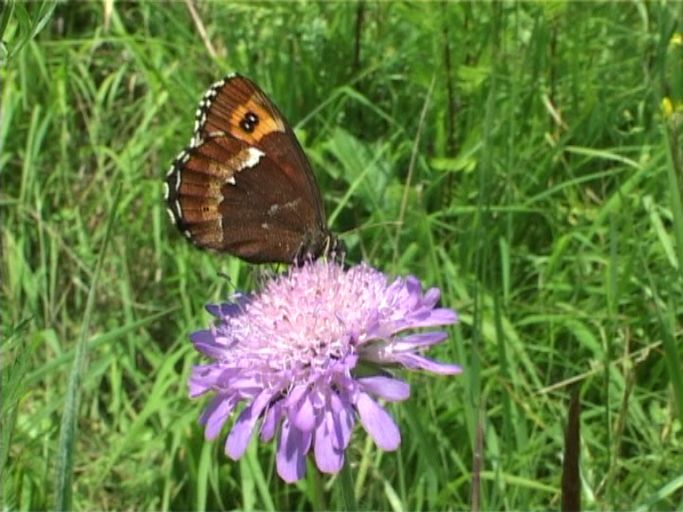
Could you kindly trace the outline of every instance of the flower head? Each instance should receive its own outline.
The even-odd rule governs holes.
[[[261,292],[250,296],[237,296],[232,303],[206,308],[219,319],[210,329],[196,332],[191,337],[196,349],[213,360],[207,364],[194,367],[189,383],[191,398],[213,391],[215,396],[201,417],[207,439],[215,438],[239,402],[246,402],[227,438],[225,450],[229,457],[237,459],[243,454],[257,425],[263,442],[279,435],[276,463],[278,474],[289,483],[304,476],[306,455],[312,448],[317,467],[323,472],[334,473],[341,469],[356,417],[379,447],[385,450],[395,450],[400,442],[400,433],[395,423],[377,399],[390,402],[405,400],[409,395],[409,384],[390,375],[387,370],[401,367],[443,374],[459,374],[460,367],[431,360],[419,354],[424,348],[441,342],[447,337],[443,331],[414,332],[410,330],[456,323],[455,311],[436,307],[440,292],[433,288],[423,293],[418,279],[410,277],[389,282],[384,274],[364,264],[345,269],[335,262],[318,261],[305,264],[269,281]]]

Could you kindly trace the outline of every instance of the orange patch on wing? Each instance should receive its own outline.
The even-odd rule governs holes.
[[[195,183],[187,179],[180,182],[179,193],[186,196],[191,196],[203,198],[215,198],[221,200],[223,197],[221,191],[221,183],[215,179],[207,182]]]
[[[276,117],[264,107],[262,102],[260,102],[258,96],[254,95],[245,103],[239,106],[232,112],[230,122],[234,134],[239,138],[250,144],[256,144],[264,137],[269,134],[277,131],[284,132],[285,128],[283,121],[278,117]],[[252,132],[245,130],[242,126],[242,121],[249,112],[257,116],[258,122]]]
[[[221,215],[218,208],[222,198],[203,198],[188,195],[181,198],[180,203],[182,214],[182,221],[187,224],[203,223],[209,221],[221,219]]]

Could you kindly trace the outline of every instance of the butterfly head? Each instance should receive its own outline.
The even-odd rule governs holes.
[[[316,259],[320,257],[325,257],[337,261],[341,261],[345,258],[346,252],[346,247],[343,241],[330,231],[326,229],[320,229],[307,233],[304,237],[295,255],[293,263],[298,266]]]

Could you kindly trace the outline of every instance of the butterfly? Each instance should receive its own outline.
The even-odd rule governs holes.
[[[204,95],[196,112],[194,133],[189,146],[177,156],[166,176],[166,204],[171,219],[185,236],[197,246],[229,253],[252,263],[299,263],[341,249],[340,241],[328,230],[322,199],[312,168],[288,122],[262,90],[250,80],[237,74],[231,74],[213,84]]]

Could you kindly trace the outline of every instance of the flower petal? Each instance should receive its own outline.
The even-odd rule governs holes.
[[[398,428],[389,414],[366,393],[360,393],[356,403],[356,407],[360,417],[361,422],[364,428],[380,448],[387,451],[395,450],[399,445],[401,440]]]
[[[211,329],[204,330],[200,330],[190,334],[191,341],[195,344],[200,343],[204,343],[209,344],[214,343],[215,336],[215,332]]]
[[[215,359],[222,359],[225,355],[226,351],[229,347],[229,340],[223,336],[220,335],[212,330],[202,330],[192,333],[190,336],[196,350],[209,357]]]
[[[214,388],[216,381],[222,372],[221,368],[216,367],[212,365],[200,365],[193,367],[191,375],[188,381],[189,393],[190,398],[194,398],[199,396]]]
[[[292,412],[291,418],[294,425],[299,429],[306,432],[312,431],[316,424],[316,417],[314,408],[309,394],[305,394],[302,398],[297,407]]]
[[[193,376],[191,376],[188,381],[189,393],[190,398],[196,398],[209,391],[212,389],[212,386],[201,379],[197,379]]]
[[[198,421],[200,425],[206,425],[208,419],[215,410],[221,406],[222,402],[229,398],[225,395],[218,395],[213,398],[209,404],[202,412]]]
[[[330,403],[335,419],[335,436],[333,437],[334,447],[340,450],[345,450],[350,441],[352,431],[355,424],[355,412],[353,406],[347,401],[341,399],[338,395],[334,393],[330,395]]]
[[[437,308],[429,311],[426,320],[417,325],[413,327],[421,326],[419,327],[446,325],[457,323],[460,320],[455,310],[445,308]]]
[[[423,307],[433,308],[438,302],[441,294],[439,288],[430,288],[424,295],[423,300],[422,298]]]
[[[269,401],[273,397],[273,392],[269,390],[263,392],[247,407],[243,410],[232,429],[226,441],[225,449],[225,453],[234,460],[240,459],[247,447],[255,425]]]
[[[239,293],[238,293],[233,296],[234,303],[224,303],[217,305],[206,305],[205,308],[210,314],[216,317],[228,317],[233,316],[241,312],[244,306],[248,301],[249,297]]]
[[[420,280],[414,276],[410,275],[405,278],[405,286],[407,291],[411,296],[420,295],[422,289]]]
[[[287,407],[296,406],[299,401],[304,397],[308,390],[308,386],[305,384],[301,384],[293,387],[287,394],[285,401],[285,406]]]
[[[430,310],[423,310],[416,312],[409,313],[405,317],[395,321],[392,326],[392,332],[395,333],[410,329],[429,327],[435,327],[457,323],[458,317],[455,311],[445,308]]]
[[[260,439],[265,442],[269,441],[273,438],[276,431],[277,425],[280,418],[282,409],[280,401],[272,405],[267,409],[261,428]]]
[[[424,347],[438,344],[445,340],[448,336],[447,332],[439,331],[427,332],[409,335],[396,339],[390,346],[393,352],[412,350],[418,347]]]
[[[413,353],[400,353],[394,355],[393,359],[408,368],[415,370],[422,370],[444,375],[452,375],[462,373],[462,367],[454,364],[442,363],[423,357]]]
[[[406,382],[388,377],[382,376],[375,376],[371,377],[357,378],[363,390],[384,399],[388,401],[401,401],[408,398],[410,394],[410,387]]]
[[[343,449],[336,449],[334,439],[336,435],[335,420],[331,411],[327,411],[323,420],[319,424],[315,431],[314,442],[314,454],[317,467],[323,472],[328,473],[337,473],[341,468],[344,461],[344,453]]]
[[[289,483],[295,482],[303,477],[306,471],[305,456],[310,447],[311,439],[311,433],[307,433],[301,432],[286,419],[283,421],[278,450],[276,456],[276,463],[277,471],[281,478]]]
[[[205,418],[205,437],[208,441],[214,439],[220,432],[225,422],[232,411],[236,403],[236,401],[226,397],[217,396],[222,399],[220,401],[217,405]]]

